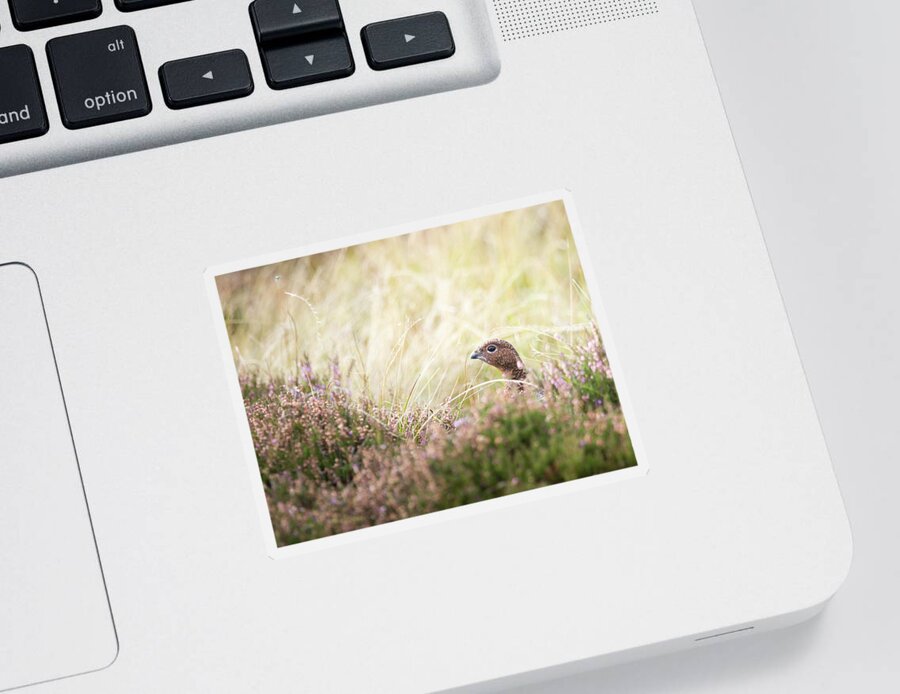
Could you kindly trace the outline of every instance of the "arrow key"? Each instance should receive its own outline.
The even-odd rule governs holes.
[[[343,34],[329,35],[300,43],[277,44],[271,47],[264,47],[261,51],[267,82],[274,89],[283,89],[306,85],[349,76],[354,72],[355,66],[347,39]]]
[[[441,12],[431,12],[418,15],[383,21],[367,25],[362,30],[361,35],[368,63],[375,70],[383,70],[446,58],[454,54],[455,46],[447,17]]]
[[[258,44],[265,44],[284,39],[294,39],[325,31],[342,31],[344,26],[339,6],[337,0],[256,0],[250,4],[250,12]]]
[[[253,93],[254,86],[247,58],[243,51],[235,49],[226,51],[171,61],[162,65],[159,70],[159,76],[166,104],[173,109],[180,109],[243,97]]]

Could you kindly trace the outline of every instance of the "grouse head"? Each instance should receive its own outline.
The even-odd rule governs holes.
[[[522,359],[513,344],[501,339],[490,339],[485,342],[470,355],[470,359],[478,359],[499,370],[507,380],[523,381],[527,373]]]

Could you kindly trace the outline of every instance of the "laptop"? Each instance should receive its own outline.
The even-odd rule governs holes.
[[[690,1],[686,0],[181,0],[4,0],[0,16],[0,689],[76,693],[221,691],[386,692],[503,691],[544,677],[757,635],[807,619],[822,609],[846,577],[853,548],[843,504]]]

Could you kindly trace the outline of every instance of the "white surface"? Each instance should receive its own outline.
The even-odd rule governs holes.
[[[896,166],[900,155],[900,102],[896,74],[900,58],[900,7],[895,3],[873,0],[850,3],[834,0],[695,0],[695,5],[830,450],[854,534],[854,561],[847,581],[820,617],[791,629],[611,669],[598,670],[517,690],[523,694],[785,694],[836,694],[900,691],[900,632],[896,623],[900,610],[900,553],[896,550],[900,525],[900,422],[900,172]]]
[[[33,263],[41,278],[122,649],[114,668],[46,687],[47,692],[272,691],[419,691],[462,684],[590,656],[625,657],[620,651],[665,641],[668,648],[693,645],[695,636],[809,609],[832,595],[847,571],[850,541],[834,478],[690,6],[683,0],[663,0],[660,15],[503,44],[501,76],[491,84],[0,181],[2,252]],[[649,475],[275,562],[265,555],[215,332],[202,278],[209,266],[562,188],[572,193],[624,376],[647,457]]]
[[[117,645],[54,361],[35,276],[26,266],[0,264],[0,498],[0,689],[91,671],[109,665],[117,654]]]

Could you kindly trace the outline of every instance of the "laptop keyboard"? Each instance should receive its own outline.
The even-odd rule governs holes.
[[[195,0],[0,0],[8,3],[11,25],[0,28],[0,176],[244,128],[487,82],[499,71],[483,0],[389,0],[255,0],[248,5]],[[211,19],[210,30],[227,15],[231,29],[225,34],[239,36],[238,45],[204,39],[203,45],[221,43],[218,50],[192,55],[190,44],[179,45],[178,52],[162,62],[157,38],[168,22],[182,36],[181,26],[206,14]],[[331,91],[309,91],[307,99],[285,97],[283,105],[276,102],[277,95],[335,80],[356,84]],[[95,135],[89,148],[81,147],[65,131],[108,127],[109,148]],[[158,112],[210,109],[210,119],[174,120]],[[139,125],[114,131],[111,124],[140,119],[155,123],[142,143]],[[239,100],[255,102],[236,123],[236,107],[223,104]],[[52,146],[33,145],[39,157],[29,156],[27,140],[52,141]],[[129,19],[155,15],[148,31]],[[81,23],[95,24],[99,21],[109,26],[79,31]],[[398,78],[380,77],[384,72],[408,71]],[[291,106],[299,103],[304,107],[291,114]],[[446,60],[446,69],[432,67]],[[466,55],[458,47],[461,36]]]

